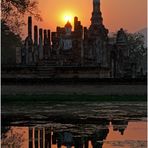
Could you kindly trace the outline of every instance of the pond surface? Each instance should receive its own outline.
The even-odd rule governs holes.
[[[61,103],[41,102],[35,103],[36,102],[27,104],[25,103],[20,103],[2,104],[2,148],[66,148],[64,147],[71,148],[147,148],[147,106],[146,102],[67,102]]]

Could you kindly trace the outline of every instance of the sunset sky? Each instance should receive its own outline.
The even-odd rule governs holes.
[[[146,21],[147,1],[145,0],[101,0],[101,9],[104,20],[104,24],[106,27],[110,32],[114,32],[118,30],[118,29],[122,27],[130,32],[134,32],[146,27]],[[68,16],[70,15],[71,17],[78,16],[79,20],[81,21],[83,26],[85,26],[89,27],[92,10],[92,1],[94,0],[38,0],[39,4],[39,8],[41,12],[41,15],[43,19],[43,22],[34,22],[36,25],[37,23],[39,27],[42,27],[46,29],[50,28],[52,30],[50,31],[55,31],[57,25],[63,27],[65,23],[64,16]]]

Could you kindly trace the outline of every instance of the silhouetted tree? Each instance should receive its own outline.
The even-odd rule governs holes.
[[[38,4],[37,1],[31,0],[1,0],[1,10],[2,14],[1,16],[2,34],[1,32],[2,38],[2,65],[15,65],[16,59],[16,47],[20,47],[22,43],[21,42],[21,38],[20,38],[22,30],[22,26],[23,28],[25,24],[24,19],[25,15],[30,15],[34,16],[37,20],[41,20],[41,17],[39,13],[38,6],[37,8]]]
[[[144,36],[142,34],[138,33],[130,34],[132,33],[127,33],[128,43],[129,51],[129,55],[130,59],[134,61],[136,60],[140,60],[142,57],[146,55],[147,51],[147,50],[144,46]]]
[[[16,131],[11,128],[10,128],[5,135],[6,136],[1,138],[3,138],[2,141],[2,147],[6,147],[4,146],[16,148],[21,148],[23,143],[25,140],[22,133],[20,133]]]
[[[2,66],[7,65],[15,65],[16,61],[16,47],[20,47],[22,44],[20,36],[15,34],[11,31],[10,30],[9,28],[3,20],[1,23],[1,37],[2,35],[1,44],[2,42],[1,47],[1,54],[2,54],[1,58],[2,62]]]
[[[124,31],[127,37],[127,45],[129,53],[129,57],[131,61],[139,60],[140,59],[147,54],[147,49],[148,48],[144,47],[144,38],[143,34],[139,33],[128,33],[125,29]],[[116,40],[117,34],[118,33],[114,33],[110,38],[113,40]]]
[[[24,21],[24,16],[27,14],[34,16],[36,19],[41,20],[41,15],[40,17],[39,11],[37,5],[38,5],[37,1],[25,0],[2,0],[1,2],[1,6],[2,18],[1,16],[2,21],[6,23],[6,24],[9,28],[12,31],[16,34],[20,34],[22,26],[25,24]]]

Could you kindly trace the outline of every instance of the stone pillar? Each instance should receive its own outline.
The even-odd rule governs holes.
[[[29,127],[28,131],[29,130],[28,134],[29,133],[28,137],[29,135],[29,138],[28,147],[31,148],[33,148],[33,132],[32,128]]]
[[[36,64],[39,58],[38,44],[38,27],[36,26],[34,26],[34,61]]]
[[[43,129],[41,127],[40,132],[40,148],[43,148]]]
[[[53,131],[52,138],[52,144],[54,144],[54,146],[57,142],[56,132],[55,134]]]
[[[54,51],[58,48],[56,42],[57,44],[57,32],[52,32],[51,35],[52,47],[52,51]]]
[[[87,27],[84,27],[84,40],[88,39],[88,32]]]
[[[32,39],[32,17],[30,15],[28,18],[28,37],[29,35]]]
[[[46,61],[48,58],[48,41],[47,34],[47,30],[44,30],[44,55],[43,56]]]
[[[39,32],[39,59],[42,60],[43,58],[43,31],[40,27]]]
[[[26,55],[26,64],[30,64],[28,65],[33,64],[34,59],[33,54],[33,48],[32,33],[32,17],[28,17],[28,35],[25,41]]]
[[[38,127],[38,148],[40,148],[40,129]]]
[[[33,64],[33,49],[32,51],[33,47],[32,40],[30,37],[27,37],[27,39],[25,41],[26,55],[26,64],[30,64],[28,65]]]
[[[74,17],[74,31],[78,30],[77,29],[77,25],[78,27],[77,23],[78,25],[78,17]]]
[[[47,30],[44,30],[44,47],[47,43]]]
[[[45,128],[43,128],[43,148],[45,148]]]
[[[47,31],[48,35],[48,43],[50,47],[51,45],[51,31],[49,30]]]
[[[89,141],[87,139],[84,144],[84,148],[89,148]]]
[[[35,148],[39,148],[38,143],[38,128],[35,128],[35,137],[34,135],[35,139]]]
[[[51,128],[46,128],[45,131],[45,148],[51,148],[52,147],[51,138]]]
[[[35,128],[33,127],[32,131],[33,129],[33,148],[35,148]]]
[[[35,24],[34,29],[34,44],[38,45],[38,28]]]
[[[51,54],[51,31],[49,30],[47,31],[48,41],[48,49],[49,47],[48,52],[49,57]]]

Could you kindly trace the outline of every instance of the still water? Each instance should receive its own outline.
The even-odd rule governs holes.
[[[146,119],[147,113],[146,102],[92,102],[69,102],[61,103],[41,102],[31,104],[33,103],[27,104],[23,103],[7,104],[3,104],[2,109],[2,148],[147,148],[147,123]]]

